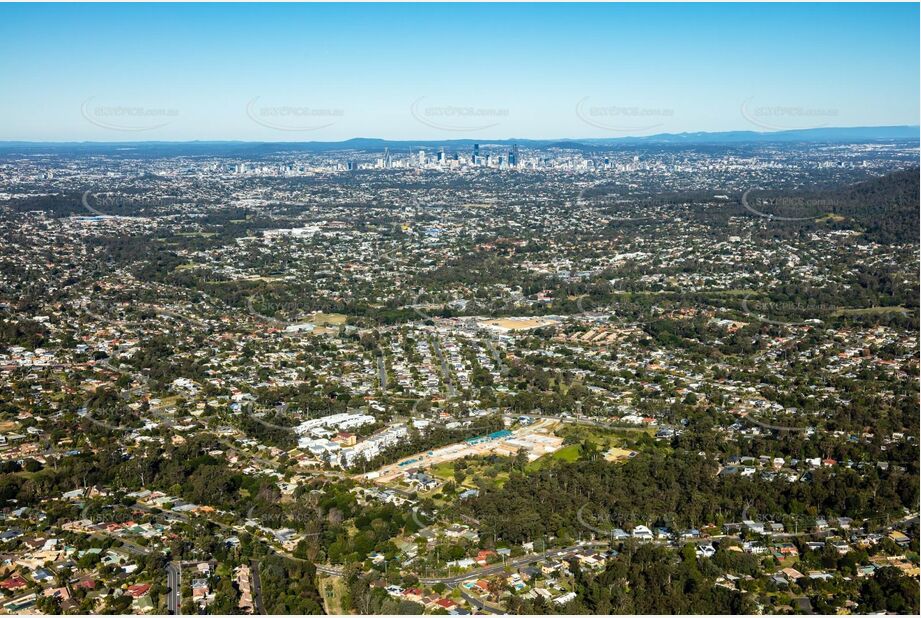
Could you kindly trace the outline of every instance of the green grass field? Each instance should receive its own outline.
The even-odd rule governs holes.
[[[526,472],[535,472],[554,462],[561,461],[568,463],[572,463],[578,460],[581,455],[581,445],[577,444],[573,444],[565,446],[553,453],[545,455],[529,463],[526,467]]]
[[[569,463],[577,461],[581,454],[581,446],[577,444],[572,444],[564,447],[549,455],[554,460],[560,460]]]
[[[428,470],[437,478],[444,480],[449,480],[454,478],[454,462],[444,462],[433,466]]]

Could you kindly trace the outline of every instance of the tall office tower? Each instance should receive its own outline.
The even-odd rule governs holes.
[[[519,163],[519,149],[517,144],[513,144],[511,151],[508,156],[508,163],[509,167],[516,167]]]
[[[475,165],[479,165],[479,158],[480,154],[479,149],[479,144],[474,144],[473,149],[473,164]]]
[[[348,161],[347,164],[347,170],[349,171],[353,171],[357,169],[357,163],[354,161]]]
[[[419,166],[424,166],[426,161],[426,158],[424,150],[420,149],[418,153],[418,162]]]
[[[389,151],[389,148],[385,148],[384,156],[383,160],[384,168],[389,170],[392,166],[392,156]]]
[[[439,150],[437,157],[437,161],[440,165],[445,163],[446,159],[446,157],[445,152],[443,147],[442,146]]]

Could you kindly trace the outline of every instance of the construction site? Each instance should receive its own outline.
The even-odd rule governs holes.
[[[558,450],[563,446],[563,439],[552,434],[552,428],[558,422],[550,420],[540,420],[534,424],[514,430],[502,430],[404,458],[399,461],[363,475],[367,479],[382,484],[389,484],[401,478],[410,470],[417,470],[468,457],[495,455],[514,457],[522,449],[526,452],[529,462]]]

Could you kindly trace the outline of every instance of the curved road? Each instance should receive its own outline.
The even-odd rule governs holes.
[[[594,541],[570,546],[565,548],[551,549],[538,554],[532,554],[470,571],[455,576],[424,578],[418,578],[421,583],[431,585],[441,583],[451,586],[455,586],[465,581],[502,572],[507,568],[515,568],[535,563],[554,557],[561,557],[572,553],[580,549],[594,547],[603,547],[609,544],[603,541]],[[329,565],[322,565],[316,564],[316,570],[324,574],[340,576],[344,573],[342,568]]]
[[[458,590],[462,598],[469,603],[473,607],[485,613],[494,614],[506,614],[507,612],[497,607],[493,607],[476,597],[471,595],[462,588]]]

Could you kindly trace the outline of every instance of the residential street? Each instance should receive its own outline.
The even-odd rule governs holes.
[[[167,612],[171,615],[180,615],[180,607],[181,565],[171,562],[166,565],[167,581]]]

